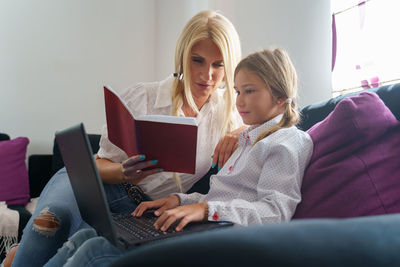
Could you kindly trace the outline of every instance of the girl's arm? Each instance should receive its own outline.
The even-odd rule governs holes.
[[[258,180],[254,201],[249,201],[239,197],[228,201],[218,201],[217,197],[208,200],[208,220],[225,221],[231,221],[240,225],[257,224],[272,222],[289,221],[293,215],[297,205],[301,200],[301,183],[305,168],[309,160],[312,153],[312,145],[311,141],[303,146],[276,144],[268,148],[268,154],[258,157],[258,159],[263,158],[262,168]],[[240,186],[239,189],[238,196],[240,196]]]

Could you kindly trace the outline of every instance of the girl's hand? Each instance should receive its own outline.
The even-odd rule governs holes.
[[[212,167],[218,166],[218,170],[220,170],[226,162],[236,149],[238,145],[238,136],[240,132],[247,128],[247,126],[243,126],[225,135],[218,143],[214,151],[213,158],[213,163]]]
[[[137,184],[149,175],[162,171],[162,169],[154,168],[143,171],[143,169],[147,168],[154,165],[158,163],[158,161],[156,160],[151,160],[145,161],[145,155],[135,155],[122,162],[121,166],[122,170],[123,181],[128,181],[134,184]]]
[[[166,231],[176,220],[182,219],[174,230],[179,231],[185,227],[189,222],[198,221],[202,221],[205,219],[207,207],[207,203],[205,202],[198,203],[189,205],[180,206],[176,208],[167,210],[158,218],[154,225],[157,230]]]
[[[153,201],[141,202],[132,214],[132,216],[138,217],[142,216],[145,211],[149,209],[158,209],[153,213],[157,216],[161,215],[165,210],[171,209],[179,206],[180,204],[180,200],[178,196],[177,195],[173,195],[167,198],[164,198]]]

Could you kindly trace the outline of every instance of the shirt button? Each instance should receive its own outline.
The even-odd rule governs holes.
[[[215,212],[212,217],[214,221],[215,219],[215,221],[218,220],[219,217],[217,212]]]
[[[229,169],[229,171],[231,171],[233,166],[230,166]]]

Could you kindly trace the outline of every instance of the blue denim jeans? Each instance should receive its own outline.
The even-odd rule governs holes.
[[[125,252],[112,245],[108,240],[103,237],[99,237],[93,229],[82,229],[69,238],[67,242],[63,246],[54,257],[49,260],[45,267],[64,266],[72,267],[81,266],[107,266],[122,256]]]
[[[41,194],[34,213],[24,229],[21,241],[13,262],[13,266],[43,266],[49,259],[55,255],[57,251],[69,237],[81,229],[90,228],[82,219],[78,208],[68,176],[64,167],[53,176],[45,187]],[[136,204],[131,201],[122,185],[111,185],[105,184],[104,187],[107,199],[111,212],[117,213],[124,212],[131,212],[136,208]]]

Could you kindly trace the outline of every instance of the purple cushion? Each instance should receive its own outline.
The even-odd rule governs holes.
[[[302,187],[302,201],[297,207],[294,218],[335,217],[339,218],[392,213],[400,212],[400,123],[375,93],[362,93],[356,96],[343,99],[326,119],[315,125],[308,131],[314,143],[314,149],[312,157],[304,175]]]
[[[30,198],[28,174],[25,161],[26,157],[27,146],[29,143],[29,139],[25,137],[19,137],[12,140],[0,142],[0,201],[6,201],[7,205],[23,205],[27,204]]]

